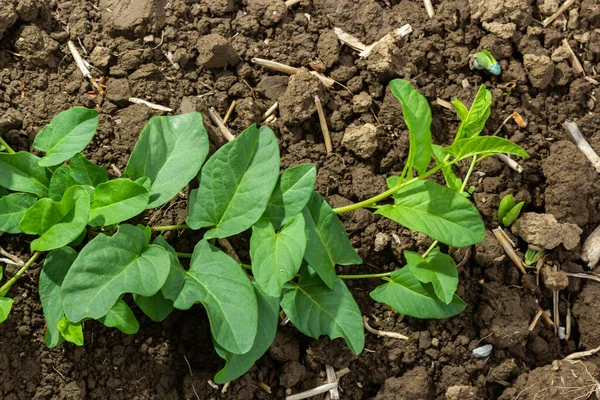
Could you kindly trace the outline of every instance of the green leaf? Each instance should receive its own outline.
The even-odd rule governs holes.
[[[108,327],[116,328],[126,334],[134,334],[138,332],[139,328],[139,324],[130,307],[122,300],[118,300],[117,302],[109,311],[105,316],[99,319],[101,323]]]
[[[33,144],[35,149],[45,152],[46,154],[39,162],[39,166],[46,167],[56,165],[70,158],[75,154],[83,150],[92,139],[96,131],[99,118],[96,110],[82,107],[74,107],[59,114],[37,134]]]
[[[31,242],[31,251],[46,251],[58,248],[66,245],[78,238],[86,226],[90,208],[90,202],[88,192],[81,186],[72,186],[65,193],[61,201],[56,202],[48,198],[39,200],[27,210],[19,224],[19,228],[25,233],[39,235],[40,237]]]
[[[224,368],[217,373],[214,379],[215,383],[222,384],[233,380],[241,376],[251,368],[255,363],[268,349],[273,342],[275,337],[278,323],[279,301],[279,297],[275,297],[269,296],[262,292],[254,280],[253,285],[258,304],[258,329],[255,340],[251,349],[247,352],[243,354],[234,354],[225,350],[216,344],[215,349],[220,356],[227,361]]]
[[[199,189],[191,191],[187,224],[193,229],[212,227],[203,237],[208,238],[223,238],[237,234],[251,227],[264,213],[270,196],[276,184],[279,172],[279,149],[276,137],[268,127],[258,128],[253,125],[242,133],[239,137],[217,150],[202,169]]]
[[[77,257],[77,252],[69,247],[64,247],[49,252],[45,259],[39,279],[39,294],[46,323],[45,343],[47,347],[52,348],[57,346],[62,343],[64,339],[60,333],[57,325],[64,315],[61,296],[61,286],[68,271]]]
[[[258,319],[258,310],[257,301],[253,287],[248,277],[236,261],[203,239],[195,247],[189,270],[187,271],[184,285],[179,296],[175,302],[175,307],[182,310],[187,310],[194,304],[199,302],[203,304],[206,309],[209,319],[213,338],[223,349],[236,354],[243,354],[248,352],[253,346],[257,331]]]
[[[457,177],[452,168],[452,165],[449,166],[441,167],[442,172],[446,181],[447,186],[453,190],[460,192],[462,187],[462,180],[458,177]],[[445,165],[445,159],[447,156],[439,145],[432,145],[432,154],[437,166],[438,165]]]
[[[515,204],[514,197],[510,194],[506,194],[502,199],[499,205],[498,212],[498,219],[501,223],[502,222],[511,209],[515,208]]]
[[[284,170],[277,183],[269,201],[263,217],[269,220],[273,225],[276,230],[300,213],[309,200],[314,188],[316,177],[316,168],[310,164],[302,164],[295,167]]]
[[[458,247],[463,247],[482,242],[484,238],[485,228],[478,211],[469,200],[453,190],[430,181],[419,181],[400,189],[397,193],[397,198],[394,205],[386,205],[379,207],[375,213],[391,219],[408,228],[426,234],[434,239],[451,246]]]
[[[335,268],[336,264],[342,265],[361,264],[362,260],[353,248],[343,226],[336,215],[320,194],[313,191],[310,199],[303,211],[305,222],[307,244],[304,259],[313,268],[328,287],[333,289],[336,281]]]
[[[150,200],[147,208],[157,207],[169,201],[197,175],[208,153],[209,148],[208,137],[202,121],[202,115],[196,112],[174,116],[152,117],[142,131],[132,153],[124,173],[134,180],[144,177],[149,177],[153,183],[150,192]]]
[[[482,84],[479,89],[471,107],[465,117],[461,117],[462,122],[457,132],[455,141],[462,139],[477,137],[482,131],[488,118],[489,118],[492,101],[492,96],[490,91]],[[456,107],[456,102],[460,103],[457,99],[452,103]],[[459,115],[462,111],[464,114],[464,110],[460,110]]]
[[[408,251],[403,251],[407,262],[407,266],[412,274],[420,281],[424,283],[431,283],[438,298],[447,304],[451,303],[458,284],[458,271],[453,259],[449,255],[441,253],[438,248],[434,248],[425,259],[419,253]]]
[[[93,227],[109,225],[124,221],[134,217],[144,211],[149,200],[150,195],[147,188],[142,184],[149,178],[141,178],[135,182],[124,178],[118,178],[98,185],[94,191],[94,197],[91,205],[88,224]]]
[[[301,266],[306,247],[305,223],[303,216],[300,214],[295,217],[277,233],[269,221],[261,218],[252,228],[252,234],[250,242],[250,255],[252,262],[252,272],[261,289],[269,296],[279,297],[284,284],[295,277]]]
[[[456,99],[455,99],[451,102],[457,112],[458,115],[461,121],[465,121],[468,117],[469,111],[466,107],[460,100]]]
[[[101,167],[86,159],[81,153],[77,153],[72,158],[69,165],[71,174],[72,177],[77,184],[95,187],[102,183],[108,181],[108,175],[105,167]]]
[[[18,192],[24,192],[33,194],[40,198],[48,196],[48,188],[50,183],[51,171],[38,165],[40,158],[27,152],[18,152],[13,154],[4,153],[0,153],[0,181],[0,185],[10,190]]]
[[[144,313],[154,321],[159,322],[165,319],[174,309],[173,303],[177,298],[182,289],[185,278],[185,271],[179,262],[178,258],[175,251],[166,241],[162,236],[158,236],[153,243],[160,246],[169,252],[170,264],[170,268],[168,277],[160,291],[149,297],[134,295],[134,299],[137,305],[141,308]]]
[[[70,167],[65,165],[60,165],[54,172],[50,180],[48,197],[55,201],[59,201],[63,196],[67,189],[72,186],[77,185],[77,182],[72,178]]]
[[[57,328],[63,338],[67,341],[75,344],[79,346],[83,346],[84,342],[83,333],[83,329],[81,323],[74,323],[68,320],[66,316],[63,316],[57,324]]]
[[[133,293],[149,297],[159,291],[166,281],[169,271],[169,254],[162,247],[155,245],[147,245],[145,235],[143,231],[131,225],[124,224],[119,226],[118,232],[114,236],[110,237],[100,234],[86,245],[82,250],[66,276],[62,288],[62,297],[65,313],[69,320],[78,322],[86,318],[97,319],[107,314],[123,293]]]
[[[28,208],[32,206],[37,201],[37,197],[31,194],[25,193],[13,193],[0,198],[0,231],[9,233],[16,234],[21,232],[18,225],[23,216]]]
[[[4,297],[0,297],[0,323],[4,322],[9,316],[11,311],[14,300],[11,298]]]
[[[343,337],[351,351],[356,354],[360,353],[364,346],[364,332],[361,312],[352,295],[342,280],[336,277],[334,282],[333,289],[329,289],[317,276],[310,276],[304,271],[297,283],[286,284],[281,302],[282,309],[297,329],[304,334],[313,338],[317,339],[323,334],[327,335],[332,339]]]
[[[1,198],[9,194],[11,193],[5,188],[1,186],[0,187],[0,198]]]
[[[0,152],[7,150],[5,149],[7,148],[3,145],[0,145]]]
[[[520,202],[510,210],[502,220],[502,224],[507,227],[513,224],[517,219],[519,215],[521,210],[525,203],[524,202]]]
[[[437,297],[431,284],[424,284],[414,277],[408,268],[403,268],[393,272],[388,282],[376,288],[370,295],[375,301],[387,304],[401,314],[413,317],[427,319],[437,319],[448,318],[458,314],[466,308],[466,304],[455,294],[451,302],[447,305]]]
[[[432,139],[431,135],[430,126],[432,121],[431,110],[428,101],[407,81],[399,79],[395,79],[390,82],[390,88],[392,93],[401,103],[405,122],[409,131],[410,139],[410,144],[409,153],[405,168],[405,171],[409,171],[414,167],[420,175],[426,171],[430,160]]]
[[[477,155],[481,155],[480,159],[491,155],[503,153],[513,154],[521,157],[528,158],[528,154],[521,147],[506,139],[493,136],[473,137],[474,138],[456,140],[451,146],[441,149],[446,153],[454,157],[458,160],[462,160]]]

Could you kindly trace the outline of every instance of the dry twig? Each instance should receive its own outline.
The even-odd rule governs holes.
[[[83,76],[89,80],[91,84],[101,96],[104,94],[104,90],[95,81],[89,70],[85,61],[84,61],[76,47],[72,41],[68,41],[68,48],[74,59],[78,68],[79,68]]]
[[[507,155],[505,154],[497,154],[497,158],[501,160],[503,162],[509,167],[518,173],[522,173],[524,168],[520,165],[514,160]]]
[[[301,69],[277,62],[260,58],[252,58],[251,62],[269,69],[284,73],[290,75],[294,75]],[[335,82],[334,80],[322,74],[315,71],[308,71],[312,74],[316,76],[320,79],[322,83],[329,87],[333,85]]]
[[[600,277],[597,276],[592,274],[582,273],[575,273],[567,272],[566,275],[570,277],[577,278],[593,280],[599,282],[600,282]]]
[[[369,332],[376,335],[383,337],[387,337],[396,339],[405,340],[409,340],[409,337],[406,336],[399,333],[386,331],[377,330],[373,328],[368,324],[368,320],[366,316],[363,316],[363,320],[365,329]]]
[[[338,386],[337,382],[333,383],[327,383],[323,385],[317,387],[297,394],[291,395],[286,397],[286,400],[300,400],[312,397],[329,391]]]
[[[502,228],[500,227],[493,229],[491,230],[495,236],[500,243],[506,253],[513,262],[519,269],[523,275],[527,274],[524,267],[524,263],[520,257],[515,252],[510,240]]]
[[[569,55],[569,60],[573,69],[574,69],[576,73],[583,73],[585,76],[585,72],[581,64],[573,50],[570,45],[567,39],[563,39],[562,43],[562,47],[563,47],[569,51],[570,57]]]
[[[600,261],[600,224],[588,237],[585,241],[582,247],[581,252],[581,259],[587,263],[588,268],[593,269]]]
[[[276,102],[262,115],[261,120],[264,121],[271,116],[272,116],[277,109],[278,107],[278,102]]]
[[[340,28],[336,27],[335,26],[334,31],[340,41],[353,49],[359,52],[363,51],[368,47],[362,43],[359,39],[352,35],[347,33]]]
[[[220,117],[215,113],[214,107],[210,107],[209,110],[209,115],[211,119],[217,126],[222,135],[224,136],[227,141],[231,141],[235,139],[235,138],[224,124]]]
[[[147,101],[139,98],[135,98],[133,97],[128,99],[129,102],[136,104],[141,104],[146,106],[152,109],[167,112],[171,112],[174,110],[171,108],[167,107],[153,103]]]
[[[542,21],[542,24],[545,28],[557,18],[572,5],[575,3],[575,0],[566,0],[563,4],[557,11],[557,12]]]
[[[530,324],[528,328],[528,329],[530,332],[534,329],[543,313],[543,310],[540,308],[538,308],[538,310],[534,318]]]
[[[234,100],[233,100],[224,118],[223,119],[223,124],[226,125],[236,105],[236,101]]]
[[[359,53],[359,56],[365,58],[369,56],[372,52],[375,46],[381,43],[390,42],[394,42],[400,38],[404,37],[408,35],[413,32],[412,26],[410,24],[406,24],[401,27],[396,29],[390,33],[389,33],[383,37],[378,41],[366,47],[363,51]]]
[[[559,303],[559,292],[558,290],[554,290],[552,291],[553,303],[553,313],[555,328],[555,335],[557,332],[557,330],[560,325]],[[557,266],[553,266],[553,271],[557,271],[558,270]]]
[[[320,99],[318,95],[314,95],[314,99],[318,114],[321,128],[323,135],[327,153],[329,154],[333,152],[331,138],[329,132],[325,116],[322,104]]]
[[[26,264],[22,260],[17,257],[6,251],[0,247],[0,254],[8,258],[8,261],[4,261],[2,262],[10,263],[14,265],[21,266],[25,265]]]
[[[590,350],[573,353],[564,358],[564,360],[573,360],[581,358],[590,356],[600,351],[600,346]]]
[[[338,379],[336,375],[334,367],[330,365],[326,364],[325,367],[326,367],[327,381],[329,383],[337,383]],[[329,393],[329,398],[332,400],[339,400],[340,396],[339,397],[339,392],[337,386],[336,387],[330,390]]]
[[[424,0],[424,2],[425,8],[430,19],[434,17],[435,16],[435,12],[433,6],[431,2],[431,0]]]
[[[575,122],[567,120],[563,125],[566,130],[569,137],[592,164],[596,170],[600,173],[600,158],[583,136]]]

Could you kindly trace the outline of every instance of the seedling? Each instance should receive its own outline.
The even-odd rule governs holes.
[[[490,73],[497,76],[501,74],[501,69],[499,64],[490,52],[486,50],[482,50],[477,53],[473,62],[473,68],[480,70],[486,70]]]
[[[534,265],[536,263],[540,256],[541,256],[545,253],[544,249],[538,251],[530,249],[527,249],[524,259],[525,266],[530,267]]]
[[[500,203],[498,211],[498,219],[502,224],[503,226],[507,227],[513,224],[517,219],[524,204],[523,201],[516,204],[514,198],[511,194],[506,194],[503,198]]]
[[[333,210],[315,190],[316,168],[306,163],[280,171],[279,145],[271,129],[252,125],[237,138],[216,151],[207,161],[210,146],[200,113],[151,118],[139,136],[122,177],[110,180],[105,169],[92,163],[80,153],[94,136],[98,122],[97,111],[76,107],[60,114],[35,137],[34,148],[45,153],[42,158],[26,152],[13,152],[8,145],[0,155],[0,190],[0,230],[13,234],[24,233],[37,236],[31,242],[32,258],[0,288],[0,296],[5,296],[16,280],[44,253],[45,259],[39,281],[39,293],[47,326],[45,342],[51,348],[65,341],[83,344],[83,322],[93,319],[127,333],[135,333],[140,327],[129,305],[133,302],[152,320],[161,321],[175,309],[186,310],[201,302],[207,311],[216,352],[227,361],[214,380],[220,384],[242,376],[269,347],[275,337],[280,308],[300,332],[312,337],[343,338],[355,354],[364,348],[363,317],[344,279],[383,279],[384,283],[371,293],[372,298],[393,307],[400,313],[419,318],[446,318],[460,313],[467,305],[456,295],[458,272],[453,259],[439,250],[437,242],[458,248],[483,241],[485,228],[476,208],[462,194],[475,164],[487,156],[503,153],[528,156],[520,147],[500,137],[480,137],[491,103],[491,95],[483,85],[470,109],[455,101],[462,122],[452,145],[444,147],[431,144],[431,112],[427,100],[404,80],[391,81],[391,92],[400,100],[410,138],[409,154],[402,175],[388,177],[389,190],[357,203]],[[407,267],[376,274],[337,275],[335,266],[362,264],[336,214],[367,208],[436,240],[425,254],[405,251]],[[146,210],[164,205],[189,183],[198,188],[191,191],[186,224],[154,227],[125,223]],[[217,241],[251,230],[249,265],[240,264],[216,246]],[[192,254],[179,253],[158,232],[181,229],[205,230]],[[471,165],[464,180],[457,177],[451,167],[467,159]],[[0,297],[0,319],[9,313],[12,299]],[[443,172],[448,188],[425,179],[439,171]],[[188,270],[182,266],[179,258],[191,258]]]

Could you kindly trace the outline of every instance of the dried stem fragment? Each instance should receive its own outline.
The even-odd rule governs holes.
[[[581,358],[590,356],[600,351],[600,346],[590,350],[573,353],[564,358],[564,360],[573,360]]]
[[[431,2],[431,0],[424,0],[424,2],[425,8],[430,19],[431,19],[435,16],[435,12],[433,6]]]
[[[363,51],[368,47],[354,36],[345,32],[341,28],[335,27],[334,32],[337,36],[340,41],[353,49],[359,52]]]
[[[318,95],[314,95],[314,99],[318,114],[321,128],[324,138],[327,153],[329,154],[333,152],[331,139],[326,120],[323,108],[322,103]]]
[[[566,0],[563,4],[557,11],[557,12],[542,21],[542,24],[545,28],[557,18],[572,5],[575,3],[575,0]]]
[[[600,173],[600,158],[596,152],[592,148],[583,136],[575,122],[567,120],[563,125],[565,128],[569,137],[592,164],[596,170]]]
[[[96,90],[100,95],[104,95],[104,91],[95,81],[88,68],[87,69],[87,64],[83,59],[72,41],[68,41],[68,48],[74,59],[78,68],[79,68],[83,76],[89,80],[91,84]]]
[[[237,104],[235,100],[233,100],[224,118],[223,119],[223,124],[226,125],[236,105]]]
[[[528,329],[530,332],[534,329],[543,313],[543,309],[539,308],[534,318],[530,324],[528,328]]]
[[[326,364],[325,367],[326,367],[327,381],[329,383],[337,383],[338,379],[336,375],[334,367],[330,365]],[[337,386],[336,387],[330,390],[329,393],[329,398],[332,400],[339,400],[340,396],[339,397],[339,392]]]
[[[388,42],[394,42],[403,37],[408,35],[413,32],[412,26],[410,24],[406,24],[401,27],[396,29],[392,32],[387,34],[378,41],[366,47],[363,51],[359,53],[359,56],[365,58],[369,56],[372,52],[374,47],[378,44]]]
[[[280,72],[290,75],[295,75],[299,70],[299,68],[293,67],[288,65],[273,61],[260,58],[252,58],[251,62],[269,69]],[[321,81],[324,84],[328,87],[332,86],[335,82],[332,78],[327,77],[322,74],[315,71],[310,71],[310,73],[318,77]]]
[[[261,120],[263,121],[270,117],[270,116],[274,114],[278,107],[278,102],[276,102],[262,115]]]
[[[524,168],[520,165],[514,160],[507,155],[505,154],[497,154],[497,158],[501,160],[503,162],[509,167],[518,173],[522,173]]]
[[[526,275],[526,271],[524,267],[524,263],[520,257],[516,254],[510,240],[502,228],[500,227],[491,230],[497,239],[500,243],[506,253],[513,262],[519,269],[523,275]]]
[[[171,108],[167,107],[153,103],[150,102],[139,98],[135,98],[133,97],[128,99],[129,102],[136,104],[141,104],[153,109],[166,112],[171,112],[174,110]]]
[[[366,316],[363,316],[364,326],[367,331],[371,333],[379,336],[386,337],[403,340],[408,340],[410,339],[406,336],[399,333],[386,331],[377,330],[373,328],[368,324],[368,320]]]
[[[588,237],[585,241],[582,247],[581,254],[581,259],[587,263],[588,268],[593,269],[600,261],[600,224]]]
[[[573,50],[570,45],[567,39],[563,39],[562,43],[562,47],[563,47],[569,51],[570,57],[569,55],[569,60],[573,69],[574,69],[576,73],[583,73],[585,76],[585,72],[581,64]]]
[[[338,382],[334,383],[327,383],[323,385],[317,387],[297,394],[291,395],[286,397],[286,400],[300,400],[312,397],[320,394],[325,393],[338,386]]]
[[[220,117],[216,114],[216,112],[212,106],[210,109],[209,107],[209,115],[211,119],[217,126],[222,135],[224,136],[227,141],[231,141],[235,139],[235,138],[224,124]]]

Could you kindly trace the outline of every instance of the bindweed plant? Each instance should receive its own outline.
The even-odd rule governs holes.
[[[270,128],[253,125],[208,158],[209,142],[200,113],[151,118],[139,136],[122,177],[109,179],[106,169],[95,165],[81,154],[94,135],[99,121],[96,110],[75,107],[58,115],[37,136],[32,147],[44,153],[42,158],[27,152],[15,152],[6,144],[0,156],[0,230],[12,234],[24,233],[37,236],[31,243],[32,258],[0,288],[0,316],[4,320],[13,302],[6,295],[13,284],[37,260],[46,255],[39,280],[39,293],[47,326],[45,342],[51,348],[65,341],[83,344],[83,322],[93,319],[130,334],[140,329],[131,307],[134,302],[153,321],[163,321],[174,309],[186,310],[200,302],[208,313],[215,350],[227,363],[214,379],[221,384],[243,375],[268,348],[274,339],[281,309],[299,331],[311,337],[343,338],[353,353],[360,353],[364,345],[363,319],[344,279],[383,279],[383,284],[370,293],[373,299],[391,306],[400,313],[419,318],[446,318],[460,313],[467,305],[457,296],[458,274],[453,258],[439,250],[438,243],[460,248],[483,241],[485,228],[478,212],[463,192],[475,163],[492,154],[505,153],[526,157],[525,151],[505,138],[480,136],[490,112],[491,94],[482,85],[470,109],[456,99],[453,103],[462,122],[450,147],[432,145],[430,126],[432,117],[428,101],[404,80],[391,81],[392,93],[400,100],[410,137],[410,149],[402,175],[387,178],[389,190],[361,202],[333,209],[315,189],[316,168],[306,163],[281,171],[278,141]],[[362,264],[337,215],[366,207],[406,227],[430,236],[435,242],[424,254],[406,250],[406,267],[377,274],[337,275],[335,266]],[[125,222],[169,201],[190,182],[196,188],[190,192],[186,224],[170,226],[135,226]],[[203,233],[192,254],[178,253],[160,232],[189,228]],[[225,239],[251,229],[250,259],[241,264],[217,246]],[[471,165],[465,178],[457,177],[452,166],[468,159]],[[443,173],[447,187],[426,179],[437,172]],[[183,267],[180,258],[191,258],[188,269]]]
[[[498,212],[498,219],[501,224],[507,227],[513,224],[517,219],[519,215],[521,210],[525,203],[522,201],[517,204],[511,194],[506,194],[502,199],[499,205]]]

